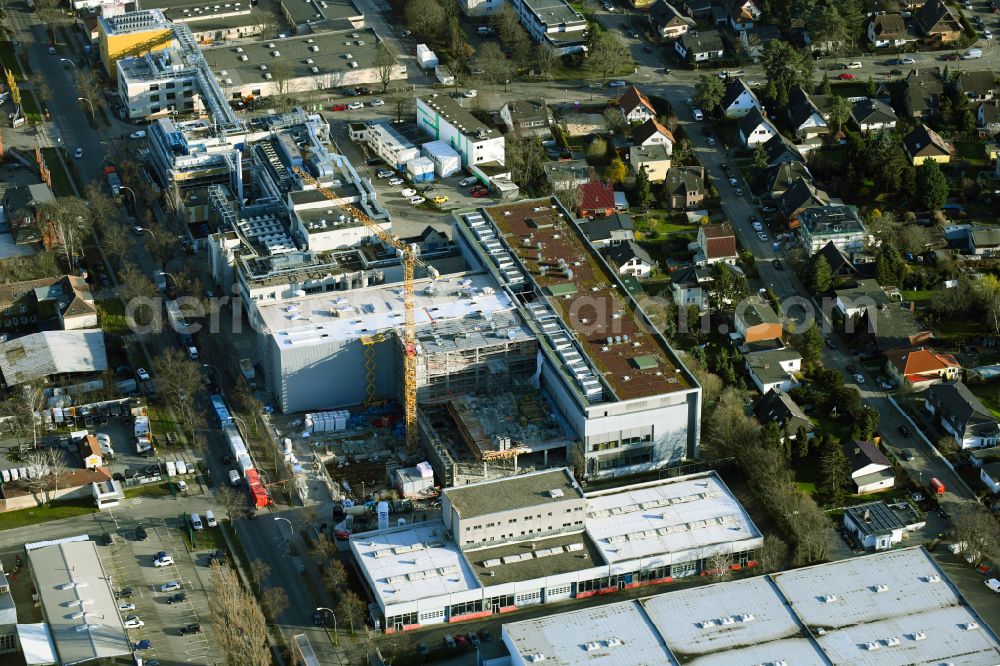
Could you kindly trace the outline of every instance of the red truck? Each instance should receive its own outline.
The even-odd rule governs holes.
[[[946,487],[939,479],[935,478],[931,478],[930,483],[930,488],[933,493],[939,495],[944,494]]]

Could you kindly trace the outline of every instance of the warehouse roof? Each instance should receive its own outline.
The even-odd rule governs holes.
[[[131,647],[122,624],[109,580],[97,552],[96,543],[92,541],[78,541],[49,546],[28,551],[28,555],[42,606],[62,663],[70,664],[131,654]]]
[[[356,69],[368,69],[374,66],[380,40],[373,29],[365,28],[352,30],[318,33],[278,39],[261,39],[203,49],[203,54],[212,71],[223,87],[236,86],[245,83],[258,83],[282,76],[292,79],[327,74],[345,74]],[[320,72],[312,72],[314,66]]]
[[[53,375],[69,373],[101,372],[108,368],[103,330],[95,329],[61,331],[45,331],[17,338],[0,344],[0,370],[8,386],[35,381]]]
[[[762,536],[746,512],[719,477],[713,472],[632,485],[587,494],[586,529],[600,549],[604,559],[610,563],[658,555],[678,555],[681,562],[692,558],[683,555],[693,550],[700,553],[695,559],[707,556],[712,547],[724,544],[727,553],[734,542]]]
[[[900,666],[917,663],[996,664],[1000,655],[1000,643],[922,548],[910,548],[823,564],[777,574],[700,587],[503,625],[504,638],[519,660],[553,666],[643,664],[647,666],[757,664],[850,664],[854,666]]]
[[[554,502],[560,502],[584,495],[567,468],[558,468],[445,489],[443,493],[452,506],[463,519],[507,511]],[[562,493],[555,497],[550,493],[554,490],[558,490]]]
[[[589,568],[602,561],[600,551],[585,533],[576,532],[543,539],[516,542],[493,547],[464,551],[471,567],[485,588],[512,582],[536,579]]]
[[[326,20],[345,19],[352,19],[356,21],[364,21],[364,14],[355,4],[352,0],[281,0],[281,6],[295,25],[310,24]]]
[[[422,103],[431,108],[450,124],[456,127],[466,136],[471,138],[475,141],[492,139],[500,136],[499,131],[484,124],[474,116],[455,99],[445,94],[431,94],[416,98]],[[422,112],[418,106],[417,112],[418,120]]]

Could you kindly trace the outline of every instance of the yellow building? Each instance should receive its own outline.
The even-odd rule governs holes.
[[[154,9],[127,13],[109,18],[101,17],[98,25],[100,54],[102,62],[107,72],[114,77],[116,61],[126,57],[140,56],[170,47],[173,41],[173,31],[170,23],[159,9]]]
[[[906,153],[913,165],[918,166],[926,161],[931,160],[943,164],[949,162],[953,151],[950,145],[937,133],[924,125],[920,125],[906,136],[903,140]]]

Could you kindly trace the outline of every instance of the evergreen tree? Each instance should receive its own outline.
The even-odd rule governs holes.
[[[801,460],[808,457],[810,449],[810,443],[807,430],[805,426],[800,426],[796,431],[795,437],[794,450],[795,458]]]
[[[797,336],[797,347],[807,365],[813,365],[821,362],[824,343],[817,321],[814,319],[812,323],[801,335]]]
[[[839,442],[835,441],[824,449],[819,462],[819,472],[818,489],[825,502],[832,506],[840,506],[848,492],[849,476],[849,464],[845,453]]]
[[[927,160],[916,168],[916,189],[918,201],[922,208],[929,210],[938,210],[946,203],[948,194],[948,184],[946,178],[937,162],[933,160]]]
[[[830,290],[833,285],[833,273],[829,263],[825,257],[821,255],[813,263],[812,273],[810,282],[814,292],[819,293],[824,293]]]
[[[635,199],[640,208],[647,209],[653,200],[653,196],[650,185],[648,175],[645,168],[638,168],[636,175],[635,189],[634,191]]]
[[[828,74],[824,72],[819,88],[819,93],[828,96],[832,95],[832,88],[830,80]]]
[[[877,86],[876,82],[872,76],[869,76],[866,82],[866,93],[868,96],[873,98],[877,93]]]

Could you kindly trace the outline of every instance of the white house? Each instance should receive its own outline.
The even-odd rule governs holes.
[[[980,479],[984,484],[992,493],[996,493],[1000,492],[1000,462],[992,462],[983,465],[980,471]]]
[[[862,133],[896,128],[897,118],[893,108],[878,99],[866,98],[855,103],[851,111],[851,117]]]
[[[877,501],[845,508],[843,521],[847,531],[854,535],[866,550],[882,551],[890,549],[903,541],[906,534],[923,528],[927,522],[920,518],[915,509],[908,502],[899,502],[892,505]]]
[[[617,267],[619,275],[640,278],[648,278],[656,264],[648,252],[632,240],[624,242],[604,248],[600,252]]]
[[[689,31],[674,42],[674,49],[682,58],[691,62],[700,62],[721,59],[724,54],[724,46],[720,35],[717,30],[695,31]]]
[[[759,144],[763,144],[778,134],[778,131],[770,121],[766,119],[758,108],[754,107],[749,110],[741,119],[738,126],[740,139],[746,148],[750,148]]]
[[[817,143],[817,139],[829,132],[829,128],[825,116],[818,108],[803,88],[797,87],[790,92],[787,110],[788,116],[795,138],[799,141]],[[800,145],[800,151],[806,148]]]
[[[732,29],[737,32],[745,32],[753,29],[755,21],[760,18],[762,12],[754,0],[729,0],[729,24]]]
[[[674,144],[674,137],[670,130],[659,123],[654,119],[649,119],[633,130],[632,137],[633,145],[637,146],[646,147],[656,145],[662,145],[666,147],[668,153],[672,153],[672,148]]]
[[[933,385],[927,389],[925,407],[929,412],[937,416],[941,427],[953,437],[960,448],[965,449],[988,447],[997,445],[1000,428],[997,421],[982,403],[961,380]]]
[[[880,491],[894,486],[895,476],[890,462],[872,441],[852,440],[841,442],[850,467],[850,475],[855,487],[855,494],[863,494]]]
[[[675,305],[679,308],[687,308],[693,305],[697,307],[700,312],[707,312],[709,305],[708,286],[713,282],[712,269],[706,266],[686,266],[670,274],[672,295]]]
[[[655,119],[656,115],[655,109],[646,95],[635,86],[630,86],[618,100],[619,108],[623,116],[626,123],[640,123]]]
[[[910,36],[904,20],[900,14],[877,14],[870,19],[867,26],[867,35],[870,42],[877,48],[894,47],[901,47],[908,41],[915,39]]]
[[[762,106],[758,98],[740,76],[729,80],[723,97],[719,104],[725,116],[729,118],[740,118],[746,115],[753,109],[761,110]]]
[[[745,355],[745,362],[752,380],[763,395],[772,390],[780,390],[786,392],[799,385],[793,374],[801,371],[802,356],[793,349],[779,349],[754,352],[750,352]]]

